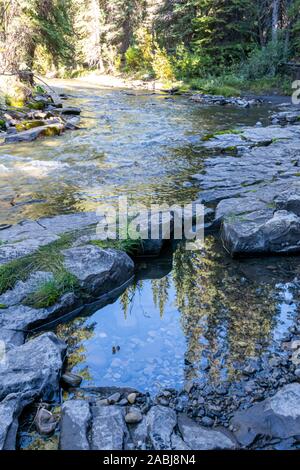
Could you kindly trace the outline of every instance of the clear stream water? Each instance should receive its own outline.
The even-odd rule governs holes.
[[[187,381],[194,380],[205,383],[238,380],[239,370],[246,358],[261,355],[267,350],[276,350],[297,316],[298,298],[293,281],[299,272],[297,258],[234,261],[228,258],[215,239],[208,236],[203,252],[187,252],[178,247],[158,260],[144,260],[139,264],[136,280],[115,302],[88,316],[83,316],[58,326],[56,332],[68,341],[70,353],[68,368],[84,376],[83,386],[130,386],[153,393],[162,387],[181,388]],[[247,110],[213,107],[200,107],[183,97],[169,98],[144,92],[105,89],[75,81],[54,83],[59,89],[72,95],[65,105],[79,105],[82,109],[81,130],[65,133],[62,137],[37,141],[33,143],[0,147],[0,223],[14,223],[24,219],[77,211],[93,210],[103,202],[114,200],[120,195],[127,195],[132,202],[149,202],[184,203],[196,199],[201,189],[189,176],[202,170],[204,157],[199,144],[202,134],[220,129],[227,129],[243,125],[253,125],[259,120],[266,124],[270,105]]]

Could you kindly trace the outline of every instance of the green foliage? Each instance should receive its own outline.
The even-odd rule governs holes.
[[[38,85],[36,85],[34,89],[34,92],[38,94],[42,94],[46,93],[46,91],[42,86]]]
[[[72,292],[79,288],[78,280],[75,276],[63,269],[62,269],[55,273],[55,276],[53,280],[50,280],[40,285],[37,291],[33,293],[28,295],[24,301],[23,300],[24,305],[30,306],[34,308],[46,308],[51,306],[55,304],[65,293]]]
[[[31,101],[27,103],[27,107],[30,109],[37,110],[43,110],[45,106],[45,104],[43,102]]]
[[[240,73],[248,80],[259,79],[266,77],[274,77],[278,72],[281,64],[286,60],[286,56],[285,45],[281,40],[277,42],[269,42],[265,47],[261,48],[255,48],[250,54],[246,62],[242,65]]]
[[[45,1],[35,0],[27,11],[27,15],[32,21],[40,42],[52,56],[55,65],[57,65],[61,62],[66,63],[72,62],[73,47],[71,39],[73,34],[73,32],[70,15],[71,1],[69,0],[59,0]]]
[[[63,256],[60,251],[70,246],[73,239],[73,234],[68,234],[63,236],[58,240],[50,244],[40,248],[38,251],[31,255],[26,256],[22,258],[14,260],[4,265],[0,266],[0,295],[9,289],[13,288],[18,280],[26,280],[32,272],[39,271],[54,272],[61,272],[63,269]]]
[[[126,238],[128,239],[120,240],[94,240],[90,242],[93,244],[101,248],[112,248],[126,252],[128,255],[132,255],[133,256],[141,253],[142,249],[142,240],[140,239],[135,240],[130,238]]]
[[[12,96],[6,95],[5,98],[5,103],[9,106],[17,108],[21,108],[24,107],[25,103],[25,101],[24,97],[15,95],[16,96]]]
[[[241,80],[235,79],[231,76],[224,75],[219,77],[210,77],[198,79],[193,79],[188,82],[190,87],[190,89],[200,91],[207,94],[220,95],[228,97],[240,96],[241,92]]]
[[[125,54],[125,59],[126,63],[125,70],[130,73],[135,72],[143,73],[160,80],[172,82],[175,78],[173,66],[165,48],[162,48],[151,34],[145,28],[141,28],[136,32],[135,44],[128,48]]]
[[[242,131],[235,129],[230,129],[228,130],[217,131],[214,133],[204,135],[201,139],[203,141],[208,141],[216,137],[216,136],[232,134],[230,135],[238,135],[242,134]]]
[[[36,127],[42,126],[44,125],[44,121],[34,120],[30,120],[32,121],[23,121],[17,124],[16,124],[15,128],[20,132],[21,131],[29,130]]]
[[[175,53],[173,57],[173,61],[175,72],[178,78],[190,79],[194,77],[199,77],[203,73],[204,69],[207,65],[204,58],[199,55],[188,50],[183,43],[177,46]]]
[[[170,58],[168,56],[167,52],[165,48],[160,48],[157,42],[154,43],[155,50],[152,59],[152,66],[155,76],[157,79],[171,82],[175,80],[174,70],[173,69]]]
[[[142,51],[138,46],[130,46],[127,50],[125,54],[126,66],[126,70],[133,72],[144,71],[148,71],[151,66],[151,64],[145,62]]]

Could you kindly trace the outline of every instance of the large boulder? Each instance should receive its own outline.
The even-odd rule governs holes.
[[[256,404],[246,410],[236,412],[231,422],[237,439],[242,446],[250,446],[257,438],[273,438],[286,439],[300,435],[300,383],[293,383],[285,386],[272,397]]]
[[[185,415],[179,415],[178,420],[178,426],[185,444],[192,450],[224,450],[235,449],[237,446],[236,442],[230,434],[225,432],[218,429],[208,429],[200,426],[192,420]]]
[[[221,232],[221,236],[223,244],[227,251],[233,256],[247,256],[257,254],[291,254],[300,252],[300,218],[296,214],[285,211],[276,211],[271,217],[268,210],[265,210],[229,217],[224,220]]]
[[[64,263],[66,269],[74,275],[78,279],[83,290],[93,296],[99,296],[119,287],[126,282],[133,276],[134,270],[134,264],[130,257],[124,252],[112,249],[102,249],[94,245],[86,245],[84,246],[71,248],[63,251],[65,260]]]
[[[60,450],[89,450],[88,431],[91,424],[91,415],[89,403],[83,400],[69,400],[62,405],[62,414],[60,426],[61,430],[60,437]]]

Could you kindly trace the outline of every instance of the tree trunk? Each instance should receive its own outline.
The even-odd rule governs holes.
[[[280,0],[273,0],[272,3],[272,40],[275,44],[278,40],[278,34],[279,20]]]

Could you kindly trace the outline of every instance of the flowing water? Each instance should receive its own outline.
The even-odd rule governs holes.
[[[215,239],[208,236],[203,251],[189,252],[178,247],[158,260],[141,260],[135,282],[113,303],[89,315],[82,316],[57,327],[57,333],[68,341],[70,354],[68,368],[84,376],[83,386],[130,386],[153,393],[162,387],[181,388],[187,381],[194,380],[207,384],[238,380],[241,366],[247,357],[261,356],[267,351],[278,351],[280,340],[285,338],[297,315],[298,301],[294,280],[299,270],[297,259],[292,258],[234,261],[228,258]],[[200,107],[183,97],[167,98],[163,95],[106,89],[74,81],[55,84],[71,95],[68,104],[82,107],[81,129],[57,138],[41,140],[34,143],[2,146],[0,153],[0,211],[1,223],[14,223],[23,219],[98,208],[101,203],[114,200],[120,195],[127,195],[132,202],[154,203],[184,203],[197,199],[200,189],[190,176],[202,170],[204,156],[199,144],[202,135],[220,129],[235,128],[240,125],[253,125],[258,121],[267,122],[270,105],[247,110],[213,107]]]

